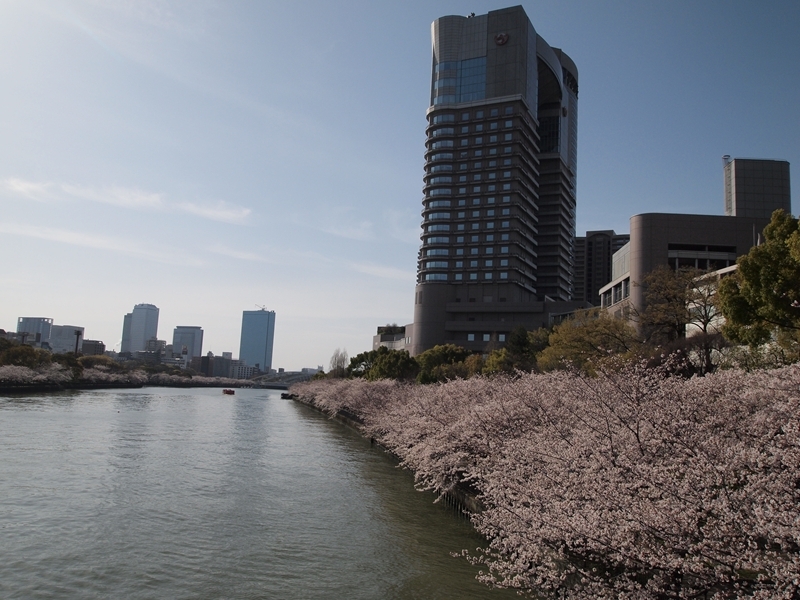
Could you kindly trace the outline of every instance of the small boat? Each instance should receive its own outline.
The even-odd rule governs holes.
[[[235,394],[235,390],[233,389],[228,389],[226,388],[222,390],[223,394],[228,395],[233,395]]]

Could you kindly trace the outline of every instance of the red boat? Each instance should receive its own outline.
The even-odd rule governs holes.
[[[228,395],[234,395],[235,393],[234,389],[227,389],[227,388],[222,390],[223,394]]]

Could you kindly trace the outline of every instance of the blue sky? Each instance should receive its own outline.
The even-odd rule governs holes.
[[[87,338],[119,344],[123,315],[139,302],[160,306],[159,337],[170,341],[175,325],[200,325],[205,330],[204,351],[237,353],[242,311],[264,305],[277,312],[274,367],[326,366],[335,347],[346,348],[351,355],[370,348],[376,325],[411,322],[420,218],[425,116],[430,93],[430,21],[447,14],[485,13],[509,3],[406,0],[402,3],[351,0],[246,2],[125,0],[5,0],[0,6],[0,326],[13,331],[18,316],[49,316],[58,324],[85,326]],[[523,2],[536,30],[553,46],[564,48],[579,68],[578,232],[607,228],[627,233],[630,215],[645,212],[722,213],[722,156],[776,158],[800,165],[800,1],[560,1]]]

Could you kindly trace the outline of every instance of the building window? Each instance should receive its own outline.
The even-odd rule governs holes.
[[[458,219],[462,219],[465,218],[465,212],[461,211],[457,212],[457,217]]]
[[[501,246],[500,248],[500,252],[501,254],[505,254],[509,253],[509,247],[507,246]]]
[[[509,240],[509,234],[505,233],[503,234],[501,234],[501,241],[505,241]]]
[[[475,132],[482,132],[483,130],[483,124],[479,124],[475,125]]]
[[[482,155],[482,150],[475,150],[474,152],[474,156],[477,157],[481,157]]]
[[[481,189],[480,186],[475,186],[472,188],[472,192],[475,193],[480,193]]]
[[[455,120],[455,115],[451,114],[441,114],[443,115],[438,115],[433,118],[432,122],[434,125],[442,123],[453,123]]]
[[[504,141],[511,141],[512,139],[512,135],[511,133],[507,133],[503,135]]]
[[[462,126],[460,130],[460,133],[465,134],[463,133],[468,133],[469,129],[469,127],[467,126]]]
[[[490,130],[494,130],[498,129],[498,122],[494,122],[490,123]]]
[[[477,235],[473,235],[470,237],[470,241],[474,243],[480,242],[479,241],[479,236]]]
[[[476,115],[475,115],[477,119],[482,119],[484,116],[484,111],[482,110],[478,110],[477,112],[476,110]]]
[[[503,174],[503,178],[510,178],[511,176],[511,171],[504,171]]]
[[[467,176],[465,175],[460,175],[458,178],[458,182],[461,183],[466,183],[467,181]]]
[[[463,243],[464,241],[464,237],[462,236],[457,236],[456,239],[456,243]]]
[[[506,216],[510,215],[510,208],[503,208],[501,212],[502,216]]]
[[[509,183],[505,183],[502,187],[503,191],[510,191],[511,187],[511,184]]]
[[[502,198],[502,202],[505,203],[511,202],[510,201],[510,196],[503,196]]]
[[[447,212],[438,212],[434,213],[430,213],[428,216],[428,220],[434,220],[449,219],[451,213]]]
[[[490,148],[489,151],[489,155],[496,155],[497,153],[497,148]]]
[[[451,204],[451,200],[437,200],[433,201],[428,201],[428,209],[437,208],[449,208]]]
[[[460,273],[456,273],[454,276],[454,280],[459,281],[460,281],[463,279],[463,275]]]
[[[474,247],[470,249],[470,254],[473,255],[477,255],[479,252],[478,248],[476,247]]]
[[[489,138],[489,143],[496,143],[498,140],[498,136],[496,135],[490,135]]]
[[[506,154],[511,154],[512,152],[512,147],[508,146],[503,148],[503,153]]]
[[[471,269],[472,268],[477,268],[478,266],[478,261],[476,260],[471,260],[469,265]]]
[[[477,173],[473,175],[473,181],[480,181],[481,179],[481,174],[479,173]]]
[[[508,273],[506,272],[500,272],[499,276],[501,280],[504,280],[508,279]]]
[[[465,138],[460,141],[460,146],[462,146],[463,147],[468,145],[468,139]],[[451,141],[451,146],[449,147],[452,147],[452,143]]]
[[[505,267],[508,266],[508,259],[501,259],[499,263],[501,267]]]
[[[489,280],[492,279],[492,275],[494,275],[490,272],[486,272],[485,274],[484,272],[484,278],[485,280]]]
[[[461,114],[461,119],[462,121],[469,120],[470,116],[470,114],[469,112],[465,112]]]
[[[472,280],[477,280],[477,273],[470,273],[469,279]]]
[[[471,229],[474,230],[478,230],[480,226],[480,224],[478,223],[472,223],[471,225]]]
[[[448,256],[449,250],[445,248],[435,248],[433,249],[428,249],[426,252],[426,256]]]
[[[503,228],[509,228],[510,226],[510,222],[508,221],[502,221],[500,227]]]
[[[489,268],[493,267],[493,260],[489,259],[487,260],[485,260],[485,264],[484,266]]]
[[[490,204],[495,204],[495,197],[490,197],[487,199],[487,203]]]
[[[476,210],[472,211],[472,217],[475,218],[479,218],[480,216],[480,211]]]
[[[467,336],[467,341],[475,341],[475,334],[473,333],[468,333]]]
[[[449,224],[435,224],[433,225],[429,225],[427,229],[428,232],[447,231],[449,231]]]
[[[513,107],[511,106],[507,106],[509,107],[505,107],[504,112],[505,115],[512,115],[513,113]]]
[[[464,224],[462,223],[457,225],[457,231],[463,231],[465,228]]]
[[[458,255],[463,255],[464,253],[464,248],[457,248],[455,252],[457,256]],[[463,238],[462,241],[463,243]]]
[[[458,260],[460,261],[455,261],[455,268],[463,268],[463,261],[462,261]]]
[[[490,341],[490,334],[486,333],[482,336],[484,342],[486,342]]]
[[[429,274],[425,274],[425,281],[446,281],[447,279],[447,275],[443,273],[433,273]]]
[[[487,222],[486,225],[486,229],[493,229],[495,224],[494,222]]]
[[[495,117],[499,115],[499,110],[500,109],[494,108],[490,110],[490,117]]]
[[[498,341],[503,342],[507,341],[506,340],[506,334],[498,334]]]

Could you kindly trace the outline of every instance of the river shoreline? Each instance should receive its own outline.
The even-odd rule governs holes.
[[[313,400],[293,393],[282,394],[282,398],[293,400],[317,411],[355,430],[364,437],[369,437],[371,444],[379,447],[385,452],[395,458],[399,463],[402,459],[397,454],[364,432],[364,420],[356,414],[351,411],[341,408],[333,413],[315,404]],[[444,504],[463,516],[467,518],[474,514],[482,512],[484,507],[476,495],[464,489],[459,484],[452,489],[438,495]]]

